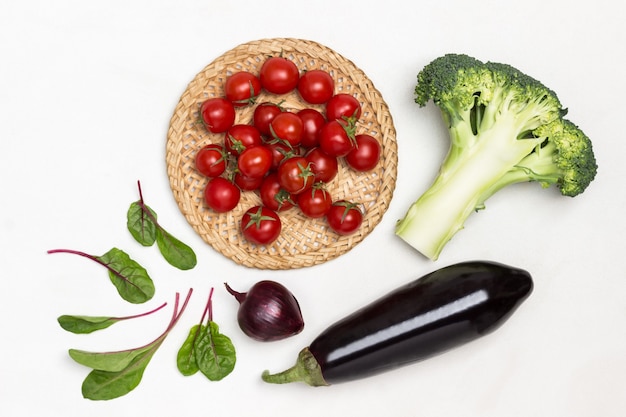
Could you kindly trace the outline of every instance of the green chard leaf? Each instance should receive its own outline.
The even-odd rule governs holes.
[[[234,346],[230,338],[220,333],[218,325],[214,322],[210,320],[209,325],[201,335],[195,345],[195,350],[196,362],[199,369],[210,381],[219,381],[231,373],[235,367],[236,359],[236,354]]]
[[[142,354],[146,351],[151,349],[150,345],[143,347],[120,351],[108,352],[92,352],[75,349],[70,349],[68,352],[70,357],[79,364],[89,367],[93,369],[111,372],[119,372],[128,366],[137,356]]]
[[[97,257],[108,269],[108,273],[111,281],[117,289],[121,297],[127,301],[137,304],[146,302],[152,298],[155,292],[154,284],[147,272],[143,267],[122,250],[113,248],[101,256]]]
[[[87,334],[92,332],[110,327],[112,325],[121,321],[147,316],[158,311],[167,305],[166,302],[154,309],[149,311],[134,315],[120,317],[104,316],[67,315],[60,316],[57,320],[61,327],[67,331],[78,334]]]
[[[105,352],[90,352],[74,349],[69,350],[70,357],[79,363],[92,369],[83,382],[82,387],[83,398],[94,400],[108,400],[120,397],[127,394],[136,388],[141,381],[145,370],[154,355],[178,321],[186,308],[193,291],[191,288],[179,310],[179,294],[176,295],[174,311],[167,327],[161,335],[151,342],[141,347],[121,351]]]
[[[127,213],[127,228],[135,240],[144,246],[151,246],[155,243],[157,226],[155,222],[157,217],[156,213],[151,208],[146,205],[141,205],[140,202],[133,202],[130,206]]]
[[[134,356],[132,361],[125,367],[118,371],[108,371],[95,369],[90,372],[83,382],[82,387],[82,394],[84,398],[94,400],[108,400],[117,398],[126,395],[137,387],[141,381],[145,370],[157,349],[161,345],[162,339],[158,344],[154,345]]]
[[[167,262],[171,265],[182,270],[188,270],[194,268],[197,263],[196,255],[192,249],[181,241],[168,232],[158,223],[156,212],[149,207],[144,201],[140,182],[138,182],[139,195],[140,199],[130,205],[127,214],[127,227],[134,239],[144,246],[151,246],[156,242],[160,252]]]
[[[78,334],[87,334],[99,330],[107,328],[119,321],[112,317],[87,316],[83,316],[61,315],[57,320],[61,327],[67,331]]]
[[[149,300],[153,297],[155,290],[153,282],[146,270],[138,263],[130,258],[130,256],[123,251],[117,248],[113,248],[103,255],[99,256],[88,254],[84,252],[68,249],[55,249],[46,251],[48,254],[61,253],[66,253],[81,256],[91,260],[106,268],[111,281],[117,289],[121,297],[127,301],[137,304],[145,302]]]
[[[182,375],[189,376],[199,371],[212,381],[219,381],[231,373],[235,367],[236,359],[236,352],[231,339],[219,332],[219,328],[212,318],[212,296],[215,289],[211,288],[205,308],[199,324],[192,327],[187,338],[179,350],[177,357],[177,366]]]
[[[193,250],[188,246],[160,227],[157,231],[156,239],[159,250],[168,263],[177,268],[183,270],[188,270],[194,268],[197,262],[196,256]]]
[[[204,331],[205,325],[197,324],[191,328],[187,338],[179,350],[177,356],[177,367],[183,376],[191,376],[198,372],[199,369],[196,362],[195,347],[198,336],[198,334]]]

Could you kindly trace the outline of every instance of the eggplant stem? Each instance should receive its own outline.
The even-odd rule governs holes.
[[[303,382],[311,386],[328,386],[329,384],[324,380],[322,372],[318,362],[308,348],[304,348],[299,354],[295,365],[284,371],[274,374],[270,374],[267,370],[262,373],[262,380],[268,383],[281,384],[296,382]]]

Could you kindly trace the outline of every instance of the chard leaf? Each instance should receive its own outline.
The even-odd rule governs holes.
[[[156,213],[149,207],[142,204],[138,201],[132,203],[129,208],[127,214],[127,228],[136,241],[145,246],[151,246],[155,243],[157,226],[155,222],[157,217]]]
[[[138,181],[139,200],[130,204],[127,214],[127,227],[131,234],[138,242],[144,246],[151,246],[156,242],[159,250],[168,263],[177,268],[183,270],[188,270],[194,268],[197,262],[196,255],[192,249],[169,233],[158,223],[156,212],[149,207],[144,201],[140,183]]]
[[[117,289],[121,297],[127,301],[137,304],[146,302],[152,298],[155,292],[154,284],[147,272],[140,264],[130,258],[128,254],[118,248],[113,248],[105,254],[96,258],[107,267],[110,279]]]
[[[92,369],[83,382],[82,387],[82,393],[85,398],[93,400],[108,400],[120,397],[129,393],[139,385],[143,376],[145,369],[156,352],[178,321],[186,308],[193,291],[191,288],[179,309],[179,293],[176,293],[174,312],[166,329],[161,335],[151,342],[141,347],[115,352],[92,352],[70,349],[69,354],[75,361]],[[164,305],[150,312],[135,316],[129,316],[129,318],[142,316],[161,309]]]
[[[185,376],[190,376],[198,372],[199,369],[196,361],[195,350],[195,346],[199,334],[205,331],[205,326],[199,324],[192,327],[190,330],[187,338],[179,350],[177,356],[177,369]]]
[[[195,345],[195,352],[196,362],[199,369],[210,381],[219,381],[225,377],[233,371],[236,361],[236,354],[234,346],[230,338],[220,333],[218,325],[214,321],[209,321],[208,325],[200,335]]]
[[[107,328],[120,320],[112,317],[88,316],[63,315],[58,317],[57,321],[64,330],[77,334],[87,334],[99,330]]]
[[[193,250],[187,245],[182,242],[160,227],[157,230],[156,239],[157,245],[161,253],[168,263],[177,268],[183,270],[188,270],[194,268],[197,262],[196,256]]]
[[[67,249],[58,249],[48,250],[48,254],[57,253],[68,253],[84,257],[96,262],[107,269],[109,277],[112,282],[116,287],[120,295],[126,300],[133,303],[142,303],[151,299],[154,294],[154,285],[146,270],[139,264],[130,258],[128,254],[121,250],[116,248],[111,248],[108,252],[101,256],[92,255],[79,251]]]
[[[83,382],[82,387],[82,394],[84,398],[94,400],[108,400],[117,398],[126,395],[138,386],[141,381],[146,368],[160,344],[162,340],[158,343],[152,345],[147,349],[142,350],[139,354],[135,355],[131,362],[125,367],[118,371],[108,371],[95,369],[90,372]]]
[[[69,350],[70,357],[79,364],[89,367],[95,370],[99,370],[111,372],[119,372],[125,368],[138,356],[151,349],[150,344],[144,347],[120,351],[110,352],[91,352],[82,350],[72,349]]]
[[[153,310],[134,315],[120,317],[106,316],[65,315],[60,316],[57,320],[62,328],[73,333],[80,334],[85,334],[110,327],[113,324],[122,321],[147,316],[156,312],[166,306],[168,303],[164,303]]]

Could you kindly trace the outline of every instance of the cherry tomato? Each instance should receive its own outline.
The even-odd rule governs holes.
[[[282,57],[271,57],[264,62],[260,70],[259,77],[262,85],[268,92],[276,94],[284,94],[290,92],[297,86],[299,78],[299,70],[294,62]]]
[[[270,149],[261,145],[246,148],[239,156],[237,159],[238,171],[244,176],[252,178],[261,178],[270,170],[273,160],[273,155]]]
[[[235,107],[242,107],[254,103],[261,90],[261,83],[258,77],[251,73],[246,71],[240,71],[234,73],[227,78],[224,87],[224,91],[226,99],[232,102]]]
[[[320,218],[325,216],[331,208],[332,202],[331,194],[322,186],[317,186],[324,183],[317,183],[308,190],[297,195],[297,204],[303,214],[308,217],[313,218]]]
[[[326,122],[326,120],[322,113],[312,108],[305,108],[297,112],[297,114],[301,119],[303,123],[303,133],[302,133],[300,145],[306,148],[311,148],[315,146],[319,143],[319,133],[322,127]]]
[[[263,181],[263,177],[250,177],[243,175],[239,172],[235,172],[233,179],[234,183],[238,186],[240,190],[245,191],[253,191],[259,189]]]
[[[269,102],[265,102],[258,105],[255,109],[253,115],[253,123],[261,133],[266,136],[270,136],[271,132],[269,127],[271,122],[275,116],[282,112],[283,110],[279,105]]]
[[[270,124],[273,139],[282,141],[289,144],[292,147],[299,146],[302,138],[303,128],[303,123],[301,118],[296,113],[288,112],[282,112],[275,117]]]
[[[248,124],[235,124],[226,132],[224,140],[224,148],[230,153],[235,156],[239,155],[247,148],[264,144],[260,133],[256,127]]]
[[[196,168],[200,173],[209,177],[216,177],[220,175],[225,171],[226,165],[226,154],[223,147],[217,144],[208,144],[198,151],[195,158],[195,164]]]
[[[365,134],[360,134],[355,136],[355,148],[346,155],[345,160],[352,169],[362,172],[368,171],[376,167],[380,158],[381,147],[378,141],[372,136]]]
[[[321,128],[319,139],[319,143],[322,150],[328,155],[336,157],[345,157],[355,146],[352,128],[344,123],[336,120],[330,120]]]
[[[283,142],[279,141],[270,141],[266,142],[264,146],[268,147],[271,151],[273,156],[271,169],[276,170],[280,164],[285,158],[293,155],[298,154],[298,149],[294,149],[289,145]]]
[[[277,173],[279,182],[283,188],[293,195],[298,194],[308,189],[313,185],[315,176],[311,170],[310,165],[306,158],[302,156],[294,156],[283,160],[283,161],[278,168]]]
[[[273,242],[279,237],[282,227],[281,220],[276,212],[264,206],[253,206],[246,211],[243,216],[241,222],[241,228],[243,236],[249,241],[256,244],[265,245]]]
[[[363,219],[363,213],[357,204],[347,201],[341,200],[332,204],[326,215],[327,222],[331,228],[333,230],[340,235],[347,235],[355,233],[361,226]]]
[[[315,175],[315,181],[328,183],[338,174],[338,159],[325,153],[320,147],[314,147],[305,154],[306,159],[309,161],[311,169]]]
[[[235,208],[239,202],[240,198],[240,189],[232,182],[222,177],[214,177],[206,184],[204,195],[205,201],[210,208],[219,213],[227,212]]]
[[[302,99],[311,104],[322,104],[327,102],[334,94],[334,80],[328,72],[323,70],[310,70],[303,73],[299,80],[297,88]]]
[[[233,104],[229,101],[223,98],[216,97],[208,99],[201,104],[200,111],[201,119],[205,127],[212,133],[221,133],[226,131],[234,124],[235,118],[235,110]]]
[[[338,120],[351,119],[356,120],[360,118],[361,114],[361,106],[358,100],[352,95],[344,93],[340,93],[330,98],[326,104],[326,116],[327,120]]]
[[[278,180],[278,175],[274,172],[272,172],[264,178],[259,190],[259,195],[264,206],[278,212],[293,208],[295,204],[292,194],[283,189]]]

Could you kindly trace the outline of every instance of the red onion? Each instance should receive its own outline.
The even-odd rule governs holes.
[[[255,340],[264,341],[273,341],[283,339],[300,333],[304,327],[304,323],[298,301],[292,293],[284,286],[276,282],[265,280],[257,283],[249,289],[248,293],[242,293],[235,291],[225,282],[225,286],[228,292],[235,297],[240,304],[237,316],[239,326],[244,333]]]

